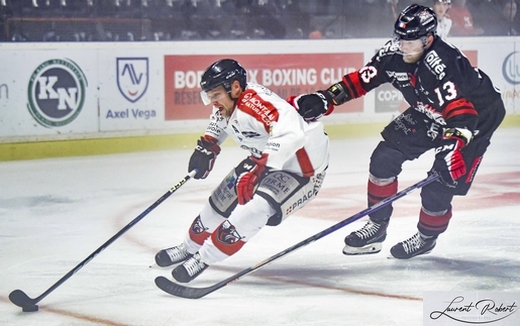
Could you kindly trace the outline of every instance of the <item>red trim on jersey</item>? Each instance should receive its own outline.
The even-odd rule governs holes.
[[[450,208],[446,214],[439,216],[434,216],[429,214],[425,212],[421,208],[419,219],[418,228],[429,231],[428,233],[434,233],[439,234],[443,232],[447,229],[449,221],[452,216],[452,212]]]
[[[343,81],[347,87],[352,99],[357,98],[364,96],[367,92],[361,85],[361,83],[358,70],[356,71],[346,75],[343,77]]]
[[[266,132],[270,132],[270,126],[273,121],[278,121],[279,117],[279,113],[275,106],[271,102],[266,101],[257,94],[254,90],[248,89],[243,92],[238,99],[236,104],[238,109],[250,115],[263,124]]]
[[[475,115],[479,115],[475,109],[473,104],[464,98],[462,98],[449,103],[443,111],[442,115],[445,120],[448,120],[456,116],[466,114]]]
[[[303,147],[296,152],[296,156],[297,158],[304,177],[310,177],[314,175],[314,169],[307,153],[305,149]]]

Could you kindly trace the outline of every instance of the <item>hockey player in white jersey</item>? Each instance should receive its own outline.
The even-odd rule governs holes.
[[[190,282],[199,275],[210,265],[223,260],[234,254],[266,225],[274,226],[279,224],[288,216],[301,208],[316,197],[324,179],[329,157],[329,143],[321,122],[306,122],[291,105],[270,90],[260,85],[247,82],[245,69],[235,60],[223,59],[212,64],[202,75],[200,84],[202,89],[201,96],[205,105],[213,104],[213,110],[205,135],[200,138],[189,162],[188,170],[198,169],[194,179],[204,179],[209,174],[220,151],[220,146],[229,135],[242,148],[249,152],[247,157],[232,169],[210,196],[208,201],[192,223],[182,244],[158,251],[155,258],[157,265],[164,267],[179,264],[171,273],[178,282]]]

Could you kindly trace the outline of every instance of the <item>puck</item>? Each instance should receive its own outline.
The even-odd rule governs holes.
[[[34,305],[32,306],[28,306],[22,307],[22,311],[25,312],[35,312],[39,310],[38,305]]]

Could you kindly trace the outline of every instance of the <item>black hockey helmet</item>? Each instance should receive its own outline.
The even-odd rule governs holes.
[[[204,92],[208,92],[217,87],[222,85],[228,93],[231,91],[231,85],[234,80],[238,80],[242,89],[245,89],[247,77],[246,70],[236,61],[232,59],[222,59],[214,63],[206,69],[201,78],[200,85],[203,91]]]
[[[430,33],[435,33],[438,21],[435,14],[432,9],[416,4],[412,4],[404,9],[399,16],[394,26],[394,32],[397,38],[401,40],[415,40],[428,35]]]

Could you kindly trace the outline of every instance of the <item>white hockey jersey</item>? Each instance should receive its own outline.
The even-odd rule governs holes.
[[[235,110],[229,119],[224,118],[215,107],[205,134],[216,139],[220,146],[229,135],[244,149],[249,150],[253,156],[259,157],[263,154],[268,154],[266,166],[272,169],[281,170],[292,172],[300,176],[309,177],[321,172],[327,167],[329,158],[329,140],[320,121],[306,122],[297,112],[295,108],[270,90],[258,84],[248,83],[245,90],[237,100],[235,106]]]

